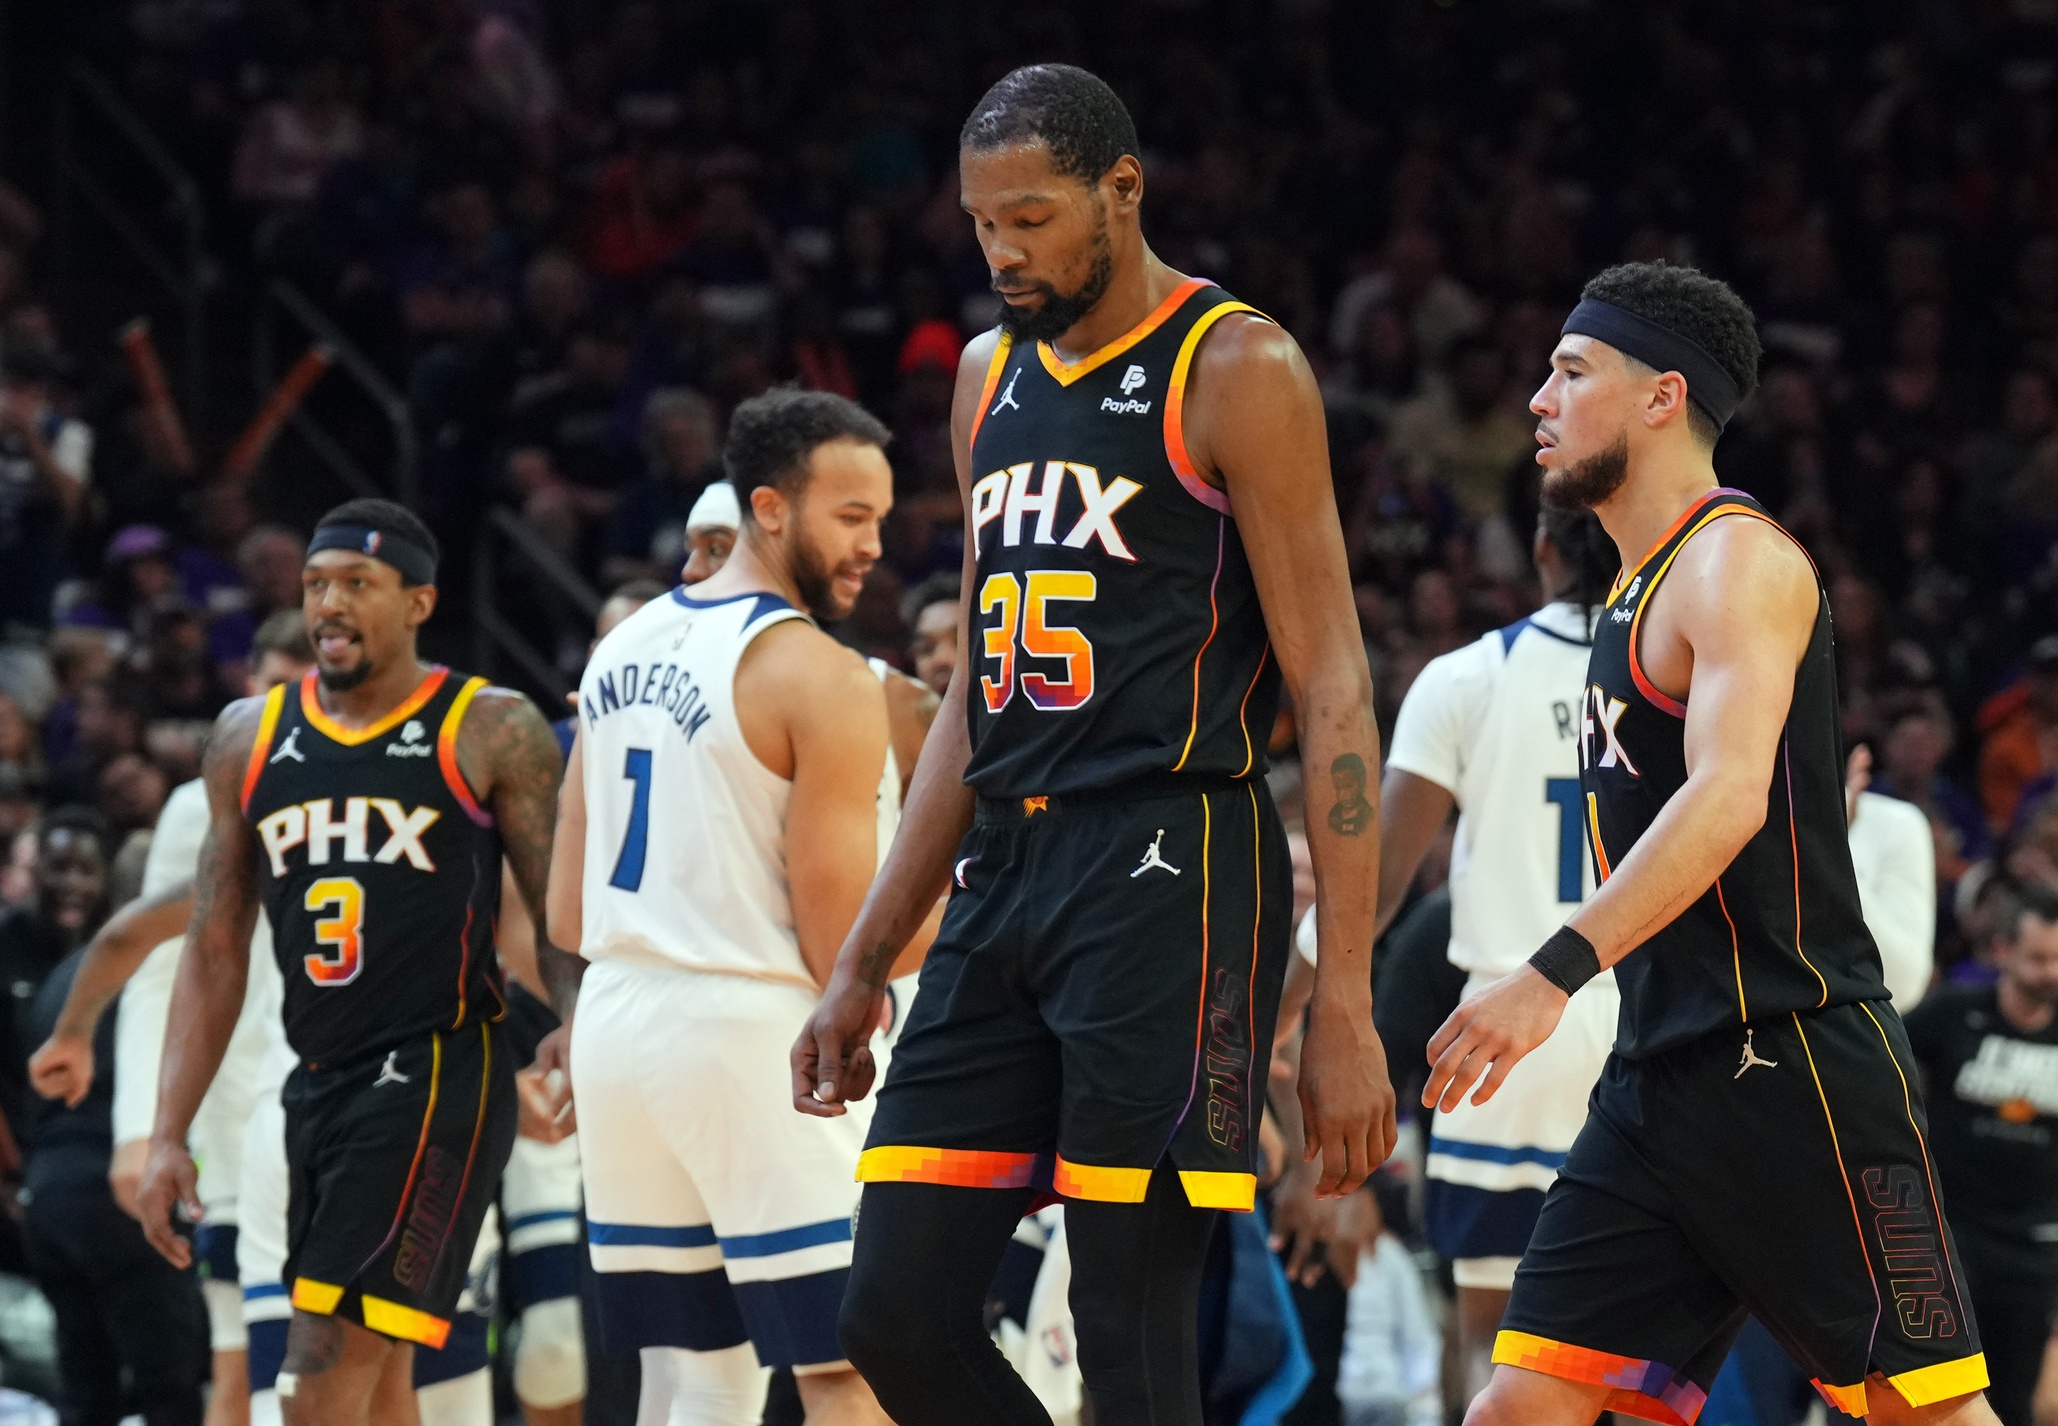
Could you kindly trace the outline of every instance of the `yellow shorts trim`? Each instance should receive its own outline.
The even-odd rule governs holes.
[[[418,1343],[439,1350],[444,1347],[450,1328],[449,1320],[366,1294],[362,1299],[363,1324],[367,1329],[389,1337]]]
[[[1985,1389],[1991,1383],[1983,1352],[1951,1361],[1935,1364],[1887,1378],[1889,1383],[1911,1407],[1920,1407]]]
[[[1180,1170],[1179,1177],[1191,1207],[1244,1212],[1252,1211],[1255,1199],[1255,1175],[1245,1173],[1189,1171]]]
[[[1151,1174],[1151,1169],[1084,1165],[1074,1164],[1060,1156],[1056,1160],[1053,1188],[1060,1196],[1091,1201],[1118,1203],[1140,1203],[1145,1199]]]
[[[1868,1413],[1868,1403],[1866,1387],[1863,1381],[1851,1386],[1836,1386],[1825,1383],[1818,1379],[1811,1379],[1811,1383],[1826,1403],[1845,1414],[1863,1419]]]
[[[291,1295],[292,1305],[297,1309],[320,1315],[334,1314],[344,1292],[344,1286],[324,1283],[305,1278],[296,1278]]]

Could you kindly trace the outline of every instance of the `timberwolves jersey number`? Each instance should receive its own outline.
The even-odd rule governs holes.
[[[284,983],[283,1017],[288,1041],[309,1067],[386,1050],[433,1031],[448,1031],[504,1012],[492,935],[500,900],[501,844],[491,818],[473,798],[456,761],[456,734],[472,698],[487,682],[438,668],[393,712],[364,729],[345,728],[321,710],[314,675],[271,691],[264,706],[243,789],[243,814],[256,832],[264,902]]]
[[[1201,480],[1187,455],[1181,427],[1185,382],[1202,336],[1218,319],[1250,309],[1205,280],[1189,279],[1132,333],[1075,364],[1066,364],[1045,344],[1016,347],[1004,333],[989,368],[971,434],[971,521],[977,546],[968,706],[972,752],[965,779],[980,794],[1003,798],[1082,793],[1171,773],[1239,777],[1262,772],[1280,685],[1258,598],[1226,496]]]

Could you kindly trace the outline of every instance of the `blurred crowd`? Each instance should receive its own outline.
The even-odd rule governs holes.
[[[1805,542],[1831,592],[1847,738],[1871,749],[1873,789],[1919,807],[1935,841],[1938,979],[1992,981],[1990,886],[2058,880],[2058,12],[2041,0],[1908,0],[1857,7],[1770,0],[1613,6],[1594,0],[1051,4],[698,0],[130,0],[85,27],[94,55],[201,185],[228,282],[290,279],[406,392],[421,454],[422,507],[461,565],[485,507],[505,506],[604,594],[630,580],[675,578],[734,403],[782,381],[853,395],[893,426],[897,500],[886,555],[842,637],[941,688],[954,658],[962,527],[947,424],[958,351],[997,311],[954,177],[957,124],[989,81],[1026,58],[1072,58],[1106,76],[1132,107],[1146,145],[1146,237],[1174,267],[1215,278],[1296,335],[1326,393],[1334,478],[1383,720],[1425,662],[1535,607],[1531,393],[1583,277],[1621,258],[1688,260],[1732,281],[1758,310],[1767,353],[1761,389],[1717,449],[1724,480],[1762,498]],[[0,203],[0,903],[34,910],[38,817],[64,806],[106,828],[106,887],[74,938],[129,895],[166,789],[193,775],[207,720],[242,687],[256,627],[297,602],[301,540],[277,474],[210,478],[164,437],[98,330],[65,330],[39,200],[18,174]],[[548,599],[535,612],[551,656],[573,668],[591,630]]]

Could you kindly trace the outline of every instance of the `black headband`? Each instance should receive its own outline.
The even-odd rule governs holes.
[[[428,549],[404,535],[361,524],[337,523],[320,526],[314,532],[308,547],[309,555],[326,550],[342,550],[367,556],[385,562],[400,572],[405,583],[417,585],[435,584],[437,562]]]
[[[1742,399],[1734,379],[1706,350],[1690,338],[1635,313],[1603,301],[1590,298],[1581,300],[1561,328],[1561,335],[1579,334],[1593,337],[1660,372],[1676,371],[1685,378],[1690,399],[1700,406],[1720,430],[1734,414]]]

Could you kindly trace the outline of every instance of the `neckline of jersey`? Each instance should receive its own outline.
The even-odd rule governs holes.
[[[1216,285],[1211,279],[1190,276],[1180,284],[1141,322],[1119,337],[1075,362],[1066,363],[1046,341],[1037,342],[1038,354],[1047,372],[1062,385],[1069,385],[1129,350],[1146,338],[1168,319],[1197,291]]]
[[[746,599],[774,602],[781,607],[790,609],[796,607],[782,596],[774,592],[753,590],[715,599],[696,599],[686,594],[684,585],[674,587],[673,598],[682,605],[691,608],[712,608]]]
[[[1684,529],[1693,517],[1719,498],[1726,496],[1742,496],[1749,499],[1748,493],[1737,489],[1717,486],[1691,502],[1649,548],[1634,567],[1626,567],[1620,571],[1611,587],[1607,603],[1613,605],[1626,587],[1642,574],[1659,551]]]
[[[442,687],[449,674],[448,666],[432,665],[429,673],[406,699],[375,722],[360,729],[349,728],[337,722],[321,708],[317,688],[318,673],[311,670],[303,679],[301,686],[302,713],[316,729],[331,740],[347,746],[361,745],[387,732],[419,711]]]

